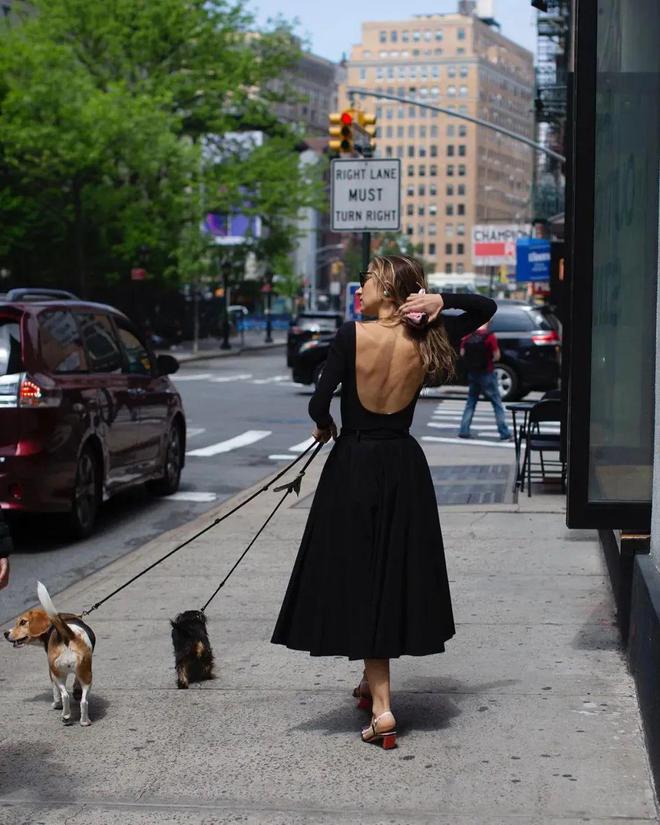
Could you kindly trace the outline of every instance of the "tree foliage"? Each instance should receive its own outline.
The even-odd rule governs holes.
[[[14,17],[0,33],[0,267],[11,269],[18,281],[76,286],[84,294],[113,279],[124,279],[145,253],[152,276],[186,278],[200,265],[194,259],[204,244],[196,236],[205,207],[258,214],[268,232],[250,245],[265,258],[287,255],[296,239],[290,224],[301,207],[319,201],[315,169],[300,167],[296,147],[300,136],[275,118],[269,82],[293,64],[300,53],[289,27],[280,20],[260,31],[242,4],[191,0],[33,0],[33,13],[18,22]],[[262,131],[267,138],[249,152],[224,149],[218,161],[209,163],[204,156],[204,141],[248,128]]]

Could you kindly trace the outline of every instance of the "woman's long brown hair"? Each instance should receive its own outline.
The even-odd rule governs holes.
[[[441,316],[433,323],[420,328],[405,323],[400,316],[395,316],[395,324],[404,323],[419,352],[426,374],[424,384],[433,386],[453,376],[455,371],[456,354],[449,340]],[[416,259],[405,256],[376,256],[370,262],[369,271],[373,272],[383,291],[387,291],[397,310],[403,305],[407,297],[423,288],[428,291],[428,286],[422,265]]]

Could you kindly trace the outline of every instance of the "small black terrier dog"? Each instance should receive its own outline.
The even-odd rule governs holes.
[[[214,678],[213,670],[214,662],[213,654],[206,628],[206,617],[201,611],[191,610],[180,613],[171,623],[177,679],[177,688],[182,689],[187,689],[190,682],[197,682]]]

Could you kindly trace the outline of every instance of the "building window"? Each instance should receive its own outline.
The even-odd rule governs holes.
[[[447,184],[446,189],[446,196],[450,197],[454,195],[454,188],[453,184]]]
[[[445,255],[449,255],[453,254],[453,244],[451,243],[446,243],[445,246]]]
[[[468,76],[468,67],[466,66],[461,66],[460,69],[460,77],[465,78]]]
[[[408,112],[408,116],[411,118],[415,118],[417,113],[417,108],[414,106],[409,106]]]
[[[408,225],[406,228],[406,233],[408,236],[412,236],[414,231],[412,225]]]
[[[440,76],[439,65],[435,64],[431,66],[431,77],[433,78],[437,78]]]
[[[419,205],[418,208],[417,212],[418,216],[424,216],[425,212],[425,208],[424,205]]]
[[[418,246],[419,250],[419,254],[422,255],[424,254],[424,244],[422,243],[421,242]]]
[[[450,84],[447,88],[447,95],[450,96],[456,96],[456,86]]]
[[[415,149],[414,145],[409,144],[407,148],[407,155],[410,159],[411,158],[415,156]]]
[[[451,274],[453,270],[451,262],[446,262],[445,265],[445,274]]]
[[[389,79],[393,79],[394,77],[394,66],[390,65],[387,68],[387,78]]]
[[[465,194],[465,184],[458,184],[457,190],[457,194],[460,196],[464,196]]]
[[[461,176],[465,176],[466,174],[466,168],[465,164],[459,164],[458,167],[458,175]]]
[[[467,136],[467,126],[463,125],[460,125],[459,128],[458,133],[460,137],[464,137]]]
[[[447,166],[446,175],[449,176],[454,176],[454,165],[452,164],[448,164]]]
[[[388,146],[385,147],[385,154],[387,158],[391,158],[393,154],[392,151],[392,147],[388,145]]]
[[[422,146],[421,145],[418,149],[418,156],[421,157],[426,157],[426,148]]]
[[[366,80],[367,78],[367,70],[365,67],[361,67],[359,71],[359,76],[360,80]]]
[[[413,41],[419,41],[420,39],[420,32],[418,31],[413,31]]]
[[[403,42],[408,42],[409,40],[409,31],[407,30],[403,30],[402,33],[402,38],[401,38]]]
[[[407,70],[405,65],[400,65],[398,68],[398,77],[401,79],[405,78]]]
[[[430,137],[433,138],[437,138],[438,136],[438,129],[436,125],[431,125],[430,130]]]
[[[448,137],[453,137],[455,134],[455,125],[450,123],[447,127],[446,133]]]
[[[435,33],[435,40],[438,41],[442,41],[443,39],[443,31],[441,30],[436,30]]]
[[[409,176],[414,176],[415,172],[415,170],[414,165],[410,164],[407,168],[407,172]]]
[[[421,183],[418,186],[418,195],[420,196],[424,196],[425,194],[425,184]]]
[[[436,235],[437,233],[437,225],[434,223],[428,225],[428,234],[431,235]]]
[[[413,216],[414,214],[414,206],[412,203],[408,203],[406,207],[406,215],[409,216]]]
[[[418,234],[419,236],[424,235],[425,229],[424,225],[423,224],[419,224],[418,227]]]
[[[435,164],[431,164],[430,167],[430,176],[432,177],[436,177],[437,175],[437,165]]]
[[[452,65],[451,65],[447,67],[447,71],[448,77],[455,77],[456,75],[456,66]]]
[[[376,66],[376,78],[379,79],[383,79],[384,75],[384,69],[382,66],[378,66],[377,68]]]
[[[454,207],[452,203],[447,203],[445,207],[445,212],[446,216],[453,216],[454,214]]]
[[[387,32],[385,31],[380,31],[379,36],[379,42],[382,43],[386,43],[387,41]]]
[[[437,188],[435,183],[431,183],[429,186],[429,195],[434,197],[437,196]]]
[[[426,138],[427,134],[427,127],[423,125],[419,127],[419,137],[422,138]]]
[[[429,214],[433,216],[437,214],[437,205],[432,203],[429,207]]]
[[[396,149],[396,154],[398,158],[403,158],[404,156],[404,148],[402,145],[398,145]]]
[[[418,173],[420,177],[425,176],[426,172],[426,169],[425,164],[420,164],[418,168]]]
[[[468,92],[468,87],[465,85],[461,85],[459,89],[459,95],[465,97],[467,96]]]
[[[462,144],[458,146],[458,155],[461,156],[465,157],[466,155],[466,146]]]
[[[399,125],[398,127],[397,125],[397,137],[399,138],[403,138],[404,136],[404,127],[403,125]]]
[[[456,229],[457,235],[462,236],[466,235],[465,234],[465,224],[463,223],[458,223]]]
[[[466,35],[465,33],[465,29],[461,28],[459,28],[457,32],[457,39],[460,40],[465,40]]]
[[[434,243],[429,243],[428,247],[428,251],[429,255],[435,255],[436,251],[436,244]]]
[[[413,125],[409,125],[408,128],[408,138],[414,139],[415,135],[415,126]]]
[[[420,68],[420,78],[426,79],[428,76],[428,66],[424,63]],[[423,94],[423,89],[422,92]]]
[[[433,157],[437,157],[438,153],[437,152],[437,145],[433,143],[430,147],[430,156]]]
[[[454,156],[455,152],[455,148],[453,144],[448,144],[446,148],[446,152],[447,156],[452,157]]]
[[[460,202],[457,206],[457,214],[460,215],[465,215],[465,204],[461,203]]]
[[[445,224],[445,236],[448,237],[453,237],[454,233],[454,230],[453,223],[449,223]]]
[[[392,30],[390,33],[390,42],[397,42],[398,37],[398,33],[397,30]]]
[[[413,185],[408,185],[407,188],[406,193],[408,197],[414,197],[415,192],[414,187]]]
[[[386,108],[385,116],[387,120],[392,120],[393,118],[393,110],[392,108],[388,106],[387,110]]]
[[[426,30],[424,33],[424,38],[426,41],[430,41],[432,38],[433,34],[431,30]]]
[[[392,138],[393,136],[393,127],[391,126],[387,126],[385,131],[386,133],[386,137],[388,138]]]
[[[457,254],[461,255],[465,254],[465,247],[464,243],[458,243],[457,246]]]

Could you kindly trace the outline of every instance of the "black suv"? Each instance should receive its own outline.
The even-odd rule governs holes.
[[[548,390],[557,388],[560,374],[560,326],[556,317],[545,308],[533,306],[522,302],[506,300],[497,300],[497,310],[490,322],[490,329],[497,337],[502,358],[494,365],[502,399],[506,401],[519,399],[532,390]],[[330,342],[333,336],[327,335],[310,337],[286,360],[292,370],[293,381],[304,384],[317,384],[326,359]],[[467,378],[459,358],[455,384],[466,384]],[[459,310],[447,310],[447,313],[459,313]]]
[[[308,342],[329,343],[345,319],[340,312],[324,311],[309,311],[300,312],[290,323],[287,339],[287,366],[295,369],[298,362],[297,358],[302,346]],[[313,358],[314,363],[309,380],[299,381],[303,383],[312,383],[314,379],[313,371],[317,363]],[[311,343],[310,347],[303,348],[302,353],[307,352],[316,345]],[[326,354],[321,360],[325,361]],[[298,380],[294,375],[294,380]]]

